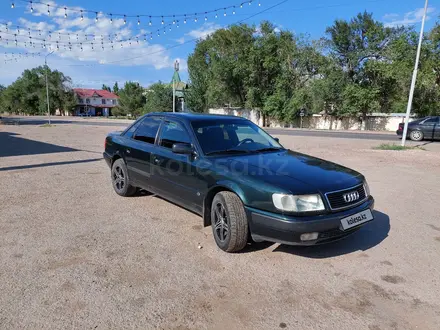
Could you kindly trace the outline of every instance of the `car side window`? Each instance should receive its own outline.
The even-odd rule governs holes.
[[[159,145],[165,148],[172,149],[173,144],[178,143],[185,143],[190,144],[192,143],[191,138],[186,130],[181,124],[174,122],[169,121],[165,121],[162,128],[160,136],[160,140]]]
[[[140,141],[151,144],[155,144],[155,139],[162,119],[153,117],[149,118],[148,117],[144,120],[143,120],[139,127],[135,132],[134,135],[134,139]]]
[[[125,131],[124,136],[128,138],[132,138],[135,132],[140,125],[143,121],[144,120],[139,120],[139,121],[133,124],[129,129]]]
[[[438,118],[431,118],[426,120],[425,120],[423,124],[426,125],[432,126],[438,124]]]

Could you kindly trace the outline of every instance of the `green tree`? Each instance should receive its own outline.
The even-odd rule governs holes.
[[[120,95],[119,104],[119,110],[116,110],[115,114],[127,115],[129,114],[133,116],[137,117],[142,114],[146,99],[144,94],[144,90],[139,83],[130,81],[125,83],[124,88],[119,91],[119,97]]]
[[[114,84],[112,92],[117,95],[119,95],[120,90],[118,84],[118,82],[114,82],[116,83]]]
[[[173,90],[171,84],[164,84],[160,82],[153,84],[147,88],[146,93],[146,102],[143,110],[144,113],[157,112],[168,112],[172,111],[173,107]],[[176,97],[176,109],[178,109],[178,101]]]
[[[71,79],[60,72],[56,70],[52,71],[47,66],[42,66],[29,70],[25,70],[20,77],[3,91],[2,96],[2,105],[3,111],[33,115],[47,113],[47,103],[45,77],[46,71],[48,76],[48,84],[50,103],[50,111],[53,115],[57,109],[69,112],[73,110],[76,103],[73,92],[71,88]]]
[[[104,84],[103,84],[101,89],[104,90],[109,91],[107,92],[112,92],[111,88],[108,86]]]

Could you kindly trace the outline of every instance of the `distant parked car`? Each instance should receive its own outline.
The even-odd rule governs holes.
[[[421,141],[425,139],[429,140],[440,139],[440,116],[430,116],[432,117],[427,117],[420,119],[414,121],[409,123],[408,128],[407,137],[414,141]],[[404,123],[400,123],[397,132],[396,130],[397,135],[402,136],[404,129]]]
[[[283,148],[276,139],[248,120],[237,117],[182,113],[158,113],[147,115],[139,119],[123,132],[110,133],[106,138],[104,156],[111,170],[111,178],[115,192],[123,197],[133,195],[138,188],[143,188],[203,216],[205,226],[211,225],[215,241],[222,250],[229,252],[239,251],[246,246],[249,236],[256,242],[267,241],[296,245],[311,245],[331,242],[348,236],[373,219],[374,200],[363,175],[355,171],[333,163]],[[176,217],[173,224],[177,227],[183,226],[180,218]]]

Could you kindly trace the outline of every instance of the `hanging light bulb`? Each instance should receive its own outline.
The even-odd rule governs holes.
[[[243,8],[243,3],[241,3],[240,6],[240,8]]]
[[[40,37],[41,35],[41,30],[38,30],[39,34]]]
[[[215,16],[216,20],[218,18],[218,14],[216,10]]]
[[[95,20],[96,24],[98,21],[98,12],[95,12],[96,15]]]
[[[179,21],[177,21],[176,26],[178,29],[179,27]]]
[[[20,34],[20,30],[18,25],[17,28],[17,34]]]
[[[138,14],[137,18],[138,18],[137,24],[140,25],[141,24],[140,19]]]
[[[11,8],[14,9],[15,7],[15,5],[13,1],[11,4]]]
[[[205,18],[204,18],[206,22],[208,20],[207,16],[207,12],[205,12]]]
[[[83,16],[83,12],[81,9],[80,13],[81,12],[80,20],[83,21],[84,17]]]
[[[120,47],[123,48],[123,43],[121,43]]]
[[[258,5],[259,6],[261,6],[261,2],[259,0]]]
[[[162,17],[161,24],[164,25],[164,20],[162,15]]]
[[[226,9],[225,7],[224,9],[224,16],[226,17],[227,16]]]
[[[236,14],[235,7],[234,5],[233,10],[232,14],[233,13],[234,16]]]
[[[139,40],[137,36],[136,38],[137,44],[139,44]]]
[[[197,13],[195,15],[194,22],[198,22]]]
[[[76,34],[76,40],[79,40],[79,36],[80,35]]]
[[[111,12],[110,15],[110,23],[113,24],[113,18]]]
[[[152,25],[151,16],[149,16],[149,26],[151,26]]]
[[[126,15],[124,15],[124,26],[127,22],[126,19]]]
[[[34,10],[33,7],[33,3],[34,2],[30,1],[30,10],[32,14]]]
[[[67,18],[67,9],[68,8],[64,7],[65,13],[64,12],[64,17]]]
[[[252,4],[252,0],[251,0],[247,3],[250,5]]]
[[[169,31],[172,31],[171,27],[169,27]]]
[[[186,24],[187,23],[186,14],[183,16],[185,16],[184,20],[184,24]]]
[[[144,35],[144,42],[147,42],[147,37],[148,36]]]
[[[175,25],[176,24],[175,15],[173,15],[173,25]]]
[[[50,30],[48,36],[50,40],[51,37],[51,32]]]
[[[47,12],[50,17],[50,6],[51,5],[47,4]]]
[[[92,41],[91,45],[91,49],[94,50],[94,43]]]
[[[150,35],[150,40],[154,39],[153,38],[152,32]]]

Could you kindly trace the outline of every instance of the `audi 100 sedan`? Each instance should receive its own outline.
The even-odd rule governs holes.
[[[362,226],[373,220],[374,199],[370,194],[367,182],[360,173],[337,164],[286,149],[274,138],[250,121],[240,117],[182,113],[154,113],[143,116],[122,132],[111,133],[106,137],[104,157],[111,170],[111,179],[115,192],[122,196],[131,196],[139,189],[147,190],[202,216],[204,225],[211,226],[215,241],[219,248],[230,253],[243,249],[250,239],[257,242],[267,241],[293,245],[313,245],[335,241],[355,232]]]

